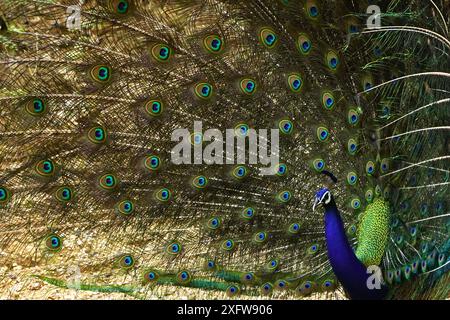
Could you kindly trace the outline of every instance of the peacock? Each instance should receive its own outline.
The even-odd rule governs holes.
[[[37,296],[45,297],[47,288],[60,288],[64,300],[76,292],[100,292],[114,298],[153,299],[300,299],[448,299],[450,286],[450,221],[448,211],[449,159],[450,53],[448,0],[407,1],[255,0],[236,1],[214,0],[140,1],[120,0],[0,0],[0,256],[2,297],[13,288],[8,276],[12,269],[23,282],[38,281]],[[254,160],[262,153],[279,156],[273,165]],[[177,144],[182,143],[187,161],[173,161]],[[232,146],[229,154],[226,132],[245,143]],[[218,160],[212,163],[195,157],[197,150]],[[172,139],[177,129],[183,132],[179,140]],[[250,141],[250,132],[259,132],[256,141]],[[277,136],[262,136],[261,131],[276,132]],[[36,297],[24,292],[18,298]]]

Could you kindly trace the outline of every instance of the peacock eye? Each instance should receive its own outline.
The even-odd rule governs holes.
[[[327,141],[330,135],[329,132],[328,128],[324,127],[320,126],[322,127],[318,127],[316,131],[317,137],[319,140],[319,141],[323,142]]]
[[[205,176],[201,175],[196,177],[192,180],[192,184],[195,188],[199,189],[202,189],[206,187],[208,183],[208,179]]]
[[[144,107],[147,114],[153,117],[156,117],[161,115],[164,109],[162,101],[158,100],[151,100],[147,102]]]
[[[315,20],[318,19],[319,15],[319,9],[318,5],[315,0],[307,0],[306,3],[305,9],[308,17],[311,19]]]
[[[203,45],[208,52],[216,54],[223,52],[224,48],[224,41],[219,36],[215,35],[210,35],[206,37],[205,37],[203,41]]]
[[[330,50],[326,55],[325,59],[328,67],[331,71],[335,71],[338,69],[340,62],[339,58],[336,52],[332,50]]]
[[[324,92],[322,95],[322,103],[323,107],[327,110],[331,110],[334,108],[335,104],[335,100],[334,95],[330,92]]]
[[[101,188],[107,190],[111,190],[115,188],[117,186],[118,182],[118,181],[115,175],[113,174],[106,174],[102,176],[101,176],[99,180],[99,184]]]
[[[45,101],[39,98],[35,98],[31,100],[30,100],[26,103],[25,108],[28,114],[33,115],[31,116],[39,117],[46,113],[46,109],[47,110]]]
[[[155,198],[159,201],[163,203],[169,201],[171,197],[171,191],[167,188],[162,188],[158,190],[157,190],[155,194]]]
[[[254,79],[245,78],[240,81],[240,86],[241,92],[247,95],[253,95],[256,91],[257,85]]]
[[[206,100],[210,98],[211,98],[213,92],[213,88],[210,84],[205,82],[200,82],[202,83],[199,83],[195,86],[194,91],[195,94],[199,99]]]
[[[287,76],[289,77],[287,79],[288,85],[291,91],[295,93],[299,93],[302,89],[303,87],[303,80],[301,75],[297,73],[294,73]]]
[[[293,125],[292,121],[288,120],[281,120],[278,125],[280,130],[282,133],[287,135],[291,133],[292,133],[293,129]]]
[[[168,45],[162,44],[155,44],[151,49],[151,55],[156,62],[165,63],[169,61],[170,61],[172,54],[172,50]]]
[[[54,175],[55,171],[55,166],[53,161],[51,160],[42,160],[38,162],[35,167],[35,170],[37,174],[43,177],[50,177]]]
[[[90,74],[92,79],[98,83],[107,83],[111,78],[111,68],[105,65],[96,65],[91,69]]]
[[[270,49],[274,48],[277,44],[278,41],[278,37],[272,29],[268,28],[264,28],[260,31],[259,36],[260,42],[266,47]]]
[[[301,54],[305,55],[305,56],[309,54],[310,53],[312,48],[312,44],[310,38],[305,34],[303,33],[299,35],[297,39],[297,46]]]

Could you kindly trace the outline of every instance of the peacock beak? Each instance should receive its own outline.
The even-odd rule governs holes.
[[[316,194],[313,206],[313,210],[314,212],[317,206],[318,208],[318,206],[330,203],[331,199],[331,193],[327,188],[323,188],[318,192]]]

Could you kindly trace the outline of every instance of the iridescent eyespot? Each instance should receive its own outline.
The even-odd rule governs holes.
[[[209,270],[214,270],[216,268],[216,264],[214,260],[212,260],[208,259],[205,264],[206,265],[206,269]]]
[[[300,92],[303,87],[303,81],[301,75],[297,73],[293,73],[293,74],[288,75],[287,82],[289,87],[292,92],[296,93]]]
[[[334,108],[335,104],[335,99],[332,93],[328,92],[326,92],[322,94],[322,104],[324,108],[328,110],[332,110]]]
[[[97,65],[92,68],[90,72],[91,78],[95,81],[101,83],[105,83],[109,81],[111,77],[111,71],[110,67],[103,65]]]
[[[348,119],[348,123],[353,126],[357,125],[359,123],[360,117],[358,111],[354,109],[350,109],[348,112],[347,119]]]
[[[389,159],[385,158],[383,159],[382,159],[381,163],[380,168],[382,172],[383,173],[387,173],[389,170]]]
[[[293,123],[289,120],[281,120],[278,125],[281,132],[286,135],[292,133],[293,129]]]
[[[222,39],[219,36],[215,35],[210,35],[206,37],[205,37],[203,41],[203,44],[205,48],[208,52],[216,54],[221,53],[224,49],[224,43]]]
[[[159,277],[159,273],[153,270],[147,270],[144,274],[144,280],[147,282],[153,283],[158,281]]]
[[[356,173],[352,171],[347,174],[347,183],[350,185],[355,185],[358,179],[358,177]]]
[[[56,190],[55,195],[56,199],[62,202],[68,202],[72,200],[73,194],[72,189],[69,187],[61,187]]]
[[[288,191],[281,191],[277,196],[278,201],[283,202],[281,203],[286,203],[290,201],[291,199],[291,193]]]
[[[417,235],[417,228],[418,227],[414,226],[410,228],[410,234],[413,238],[414,237]]]
[[[376,185],[375,190],[376,197],[377,196],[381,196],[382,190],[380,185]]]
[[[314,170],[316,170],[318,172],[322,172],[325,168],[325,162],[324,160],[319,158],[320,159],[317,159],[313,160],[313,166]]]
[[[57,235],[55,234],[51,234],[53,235],[49,235],[45,240],[45,244],[47,249],[53,251],[58,251],[60,250],[62,246],[62,242],[61,238]]]
[[[11,195],[10,192],[6,187],[0,186],[0,204],[7,203],[5,202],[9,201]]]
[[[243,282],[247,283],[251,283],[254,279],[254,274],[250,272],[251,273],[246,273],[241,277],[242,281]]]
[[[249,220],[253,218],[255,214],[255,210],[251,207],[248,207],[243,210],[242,210],[241,214],[244,219]]]
[[[190,143],[195,146],[195,145],[199,145],[203,144],[203,134],[200,132],[195,132],[190,135]]]
[[[441,214],[444,212],[444,203],[443,201],[440,201],[436,202],[435,206],[434,210],[435,208],[436,213]]]
[[[389,199],[389,198],[391,194],[391,190],[389,186],[387,186],[383,191],[383,196],[385,199]]]
[[[124,269],[129,269],[133,267],[135,263],[133,256],[132,256],[128,254],[124,254],[117,259],[119,267],[123,268]]]
[[[215,230],[219,228],[221,224],[221,222],[220,218],[216,217],[213,217],[207,221],[207,227],[212,230]]]
[[[164,107],[162,101],[158,100],[149,100],[145,105],[145,112],[149,115],[155,117],[161,115],[163,111]]]
[[[35,169],[35,170],[39,176],[48,177],[54,175],[55,171],[55,166],[52,160],[41,160],[36,164]]]
[[[238,286],[236,285],[230,285],[226,290],[226,292],[227,296],[232,297],[237,295],[238,293],[239,295],[240,290]]]
[[[308,253],[308,254],[312,255],[317,253],[319,249],[319,245],[318,244],[314,244],[310,246],[307,251]]]
[[[358,144],[356,140],[352,138],[351,137],[348,141],[347,146],[347,150],[350,155],[355,155],[357,152],[358,148]]]
[[[95,144],[100,144],[105,142],[106,140],[107,135],[105,129],[101,127],[92,127],[88,132],[88,137],[89,141]]]
[[[299,49],[299,50],[303,55],[307,55],[311,52],[312,46],[312,44],[308,36],[307,35],[302,33],[302,34],[299,35],[297,41],[297,45]]]
[[[321,286],[321,289],[324,291],[331,291],[335,289],[335,282],[336,281],[327,279],[328,280],[324,280]]]
[[[368,189],[365,194],[365,198],[368,203],[371,203],[372,202],[374,197],[374,193],[373,189]]]
[[[422,203],[420,207],[420,211],[421,215],[427,215],[428,213],[428,204],[424,203]]]
[[[359,198],[355,198],[351,200],[351,207],[356,210],[360,208],[361,206],[361,202]]]
[[[416,274],[418,271],[419,263],[416,261],[414,261],[411,265],[411,269],[412,273]]]
[[[123,200],[125,201],[122,201],[117,204],[116,205],[115,209],[117,213],[124,216],[128,216],[132,214],[134,210],[134,204],[132,201],[128,200]]]
[[[234,241],[230,239],[226,239],[228,240],[223,241],[221,246],[223,250],[228,251],[230,251],[234,249],[235,245]]]
[[[193,186],[198,189],[202,189],[206,187],[208,183],[208,179],[205,176],[201,175],[196,177],[192,180],[192,182]]]
[[[421,272],[423,273],[427,272],[428,268],[428,265],[426,260],[422,260],[424,261],[421,261],[420,268]]]
[[[177,275],[177,281],[182,284],[186,284],[190,282],[191,280],[191,276],[189,272],[187,271],[180,271]]]
[[[312,0],[307,0],[305,8],[308,17],[314,20],[318,18],[319,14],[319,9],[317,4],[316,1]]]
[[[277,280],[275,284],[276,288],[280,290],[284,290],[288,288],[288,284],[285,280],[281,279],[279,280]]]
[[[159,169],[161,165],[161,160],[158,156],[154,156],[147,156],[144,160],[144,167],[151,171],[155,171]]]
[[[43,99],[37,98],[33,98],[35,99],[30,100],[26,103],[25,108],[28,113],[33,116],[42,116],[46,111],[46,104]]]
[[[382,106],[381,109],[381,116],[379,116],[383,119],[389,118],[391,114],[391,108],[388,106]]]
[[[332,50],[330,50],[326,55],[325,60],[327,65],[330,70],[335,71],[338,69],[340,62],[339,58],[337,54],[337,53]]]
[[[304,296],[311,294],[314,288],[314,283],[310,281],[304,281],[296,288],[297,292]]]
[[[424,254],[426,254],[430,248],[430,246],[427,242],[423,242],[421,246],[421,252]]]
[[[240,88],[243,93],[247,95],[252,95],[256,92],[257,86],[256,82],[252,79],[246,78],[240,81]]]
[[[249,126],[247,124],[243,123],[236,125],[235,128],[235,134],[240,137],[246,137],[248,134],[249,130]]]
[[[275,259],[273,259],[269,261],[266,266],[268,270],[272,272],[276,270],[279,266],[279,260]]]
[[[318,127],[316,131],[317,137],[320,140],[318,141],[324,142],[328,140],[329,136],[330,136],[329,131],[326,127]]]
[[[356,24],[352,23],[348,25],[348,33],[350,34],[354,34],[359,32],[359,28]]]
[[[267,282],[268,283],[264,283],[261,287],[261,293],[264,295],[268,295],[272,293],[273,289],[273,288],[272,284]]]
[[[399,207],[400,211],[404,213],[410,211],[408,210],[412,207],[411,206],[408,200],[406,200],[401,202]]]
[[[109,2],[109,6],[112,11],[113,9],[113,12],[118,14],[123,15],[127,14],[129,12],[130,6],[129,1],[123,0],[110,0]]]
[[[383,53],[383,52],[380,46],[378,45],[376,45],[373,49],[373,53],[375,57],[381,57]]]
[[[276,175],[278,176],[282,176],[286,175],[286,174],[288,170],[286,164],[280,163],[282,164],[277,165],[276,170]]]
[[[350,235],[355,235],[357,229],[356,225],[350,225],[347,229],[347,233]]]
[[[388,284],[392,284],[394,278],[394,274],[393,271],[388,271],[386,275],[387,280]]]
[[[247,168],[244,166],[240,165],[240,166],[235,167],[232,172],[232,176],[237,179],[243,179],[247,174]]]
[[[162,188],[157,191],[155,195],[156,199],[162,202],[166,202],[170,200],[171,194],[170,190],[166,188]]]
[[[153,46],[151,50],[151,54],[154,59],[159,62],[167,62],[170,60],[172,53],[172,49],[168,46],[164,44],[157,44]]]
[[[180,253],[182,249],[182,247],[180,243],[176,242],[173,242],[166,246],[166,252],[172,255],[176,255]]]
[[[373,88],[374,84],[373,81],[373,77],[370,75],[365,75],[362,80],[362,84],[364,92],[365,91],[369,91]]]
[[[262,44],[268,48],[271,49],[275,47],[278,41],[278,37],[272,29],[268,28],[262,28],[259,34],[259,38]]]
[[[201,82],[196,85],[194,89],[194,92],[197,97],[203,100],[206,100],[212,97],[213,89],[211,85],[205,82]]]
[[[118,183],[117,178],[112,174],[106,174],[102,176],[101,176],[99,180],[99,183],[100,187],[106,190],[110,190],[114,189],[117,185]]]
[[[298,223],[293,223],[289,225],[288,229],[288,233],[293,234],[298,234],[300,231],[300,224]]]
[[[263,243],[267,240],[268,236],[266,232],[260,232],[256,233],[253,237],[254,241],[257,243]]]
[[[368,161],[366,165],[366,166],[365,170],[367,175],[372,176],[375,172],[375,165],[373,161]]]

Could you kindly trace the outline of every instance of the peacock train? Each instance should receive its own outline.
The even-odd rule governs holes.
[[[363,299],[449,299],[450,282],[450,221],[448,212],[450,169],[450,49],[448,0],[337,0],[176,0],[0,0],[0,299]]]

